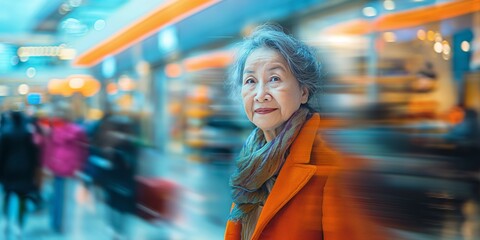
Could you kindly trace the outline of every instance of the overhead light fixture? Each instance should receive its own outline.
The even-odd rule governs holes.
[[[467,41],[462,41],[461,43],[461,47],[462,51],[466,52],[470,51],[470,43]]]
[[[373,17],[377,15],[377,10],[373,7],[365,7],[365,9],[364,7],[362,11],[364,15],[364,16],[369,17]]]
[[[57,57],[62,60],[69,60],[74,58],[76,54],[76,50],[72,48],[67,48],[64,44],[57,46],[38,46],[32,47],[26,46],[18,48],[17,53],[18,56],[22,62],[27,61],[23,59],[27,59],[30,57]]]
[[[143,18],[140,19],[111,36],[80,55],[74,60],[73,65],[78,66],[94,66],[108,56],[112,56],[137,43],[157,32],[162,28],[184,19],[200,11],[221,1],[222,0],[196,0],[182,1],[179,0],[175,1],[166,1],[166,3],[161,5]]]
[[[29,67],[26,72],[26,74],[28,78],[32,78],[35,77],[36,73],[36,69],[33,67]]]
[[[413,28],[433,22],[439,21],[477,12],[480,11],[480,0],[460,0],[458,1],[449,1],[430,5],[420,8],[415,8],[410,10],[395,12],[378,16],[375,20],[355,19],[337,24],[327,27],[325,31],[329,33],[343,34],[347,33],[355,35],[368,34],[374,32],[390,31],[407,28]],[[372,13],[377,11],[372,9],[374,8],[368,7],[363,9],[363,13],[365,16],[374,14]],[[427,33],[427,39],[430,41],[434,41],[434,35]]]
[[[390,10],[390,11],[395,9],[395,2],[392,0],[385,0],[383,3],[383,5],[386,10]]]
[[[29,91],[29,86],[26,84],[23,84],[19,85],[17,90],[20,95],[26,95]]]

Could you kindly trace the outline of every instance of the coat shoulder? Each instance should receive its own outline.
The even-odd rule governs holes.
[[[313,144],[310,163],[319,167],[325,167],[338,168],[341,160],[340,154],[333,149],[327,142],[323,136],[321,130],[317,130],[315,138]]]

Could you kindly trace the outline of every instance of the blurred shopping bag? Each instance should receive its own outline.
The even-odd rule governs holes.
[[[173,182],[160,178],[136,177],[137,187],[137,193],[136,214],[143,219],[150,221],[173,221],[176,215],[178,209],[179,195],[179,186]]]

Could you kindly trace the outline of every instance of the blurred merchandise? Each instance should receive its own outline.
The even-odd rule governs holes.
[[[238,105],[229,98],[229,92],[225,90],[223,83],[226,77],[226,69],[220,68],[211,68],[190,72],[187,76],[186,103],[184,115],[186,120],[185,137],[185,143],[188,148],[188,159],[199,162],[212,163],[218,162],[219,163],[230,164],[234,157],[234,153],[238,151],[243,143],[240,137],[251,127],[245,116],[241,116],[241,112]]]

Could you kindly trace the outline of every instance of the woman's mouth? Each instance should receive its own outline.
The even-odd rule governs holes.
[[[272,112],[278,109],[276,108],[258,108],[257,110],[256,108],[254,112],[260,114],[267,114]]]

